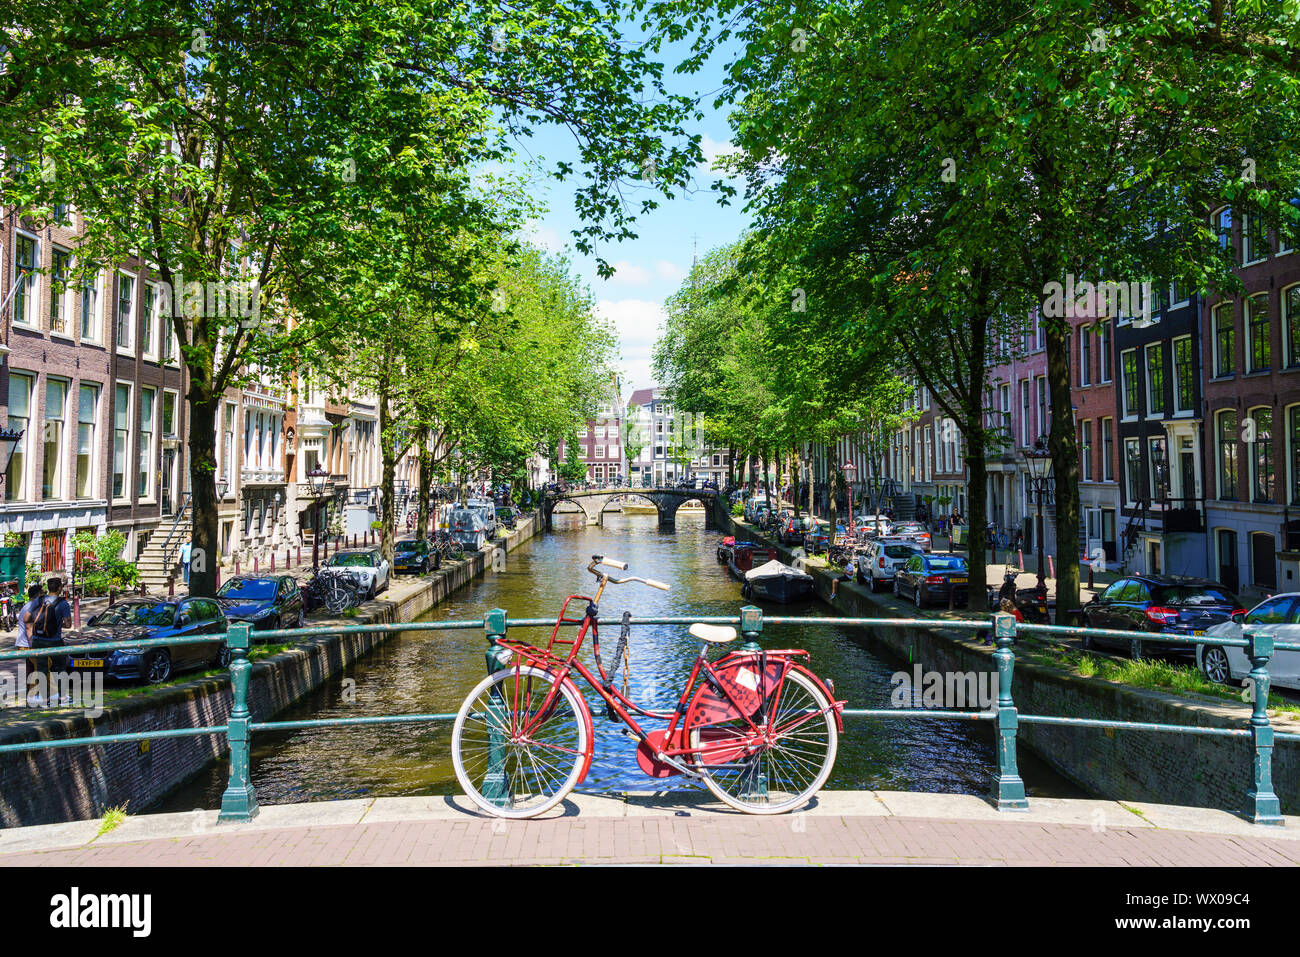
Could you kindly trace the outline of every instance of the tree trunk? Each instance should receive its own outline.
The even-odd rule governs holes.
[[[1056,509],[1056,595],[1057,623],[1061,622],[1064,609],[1079,607],[1080,571],[1080,505],[1079,492],[1080,468],[1072,403],[1069,368],[1070,326],[1064,319],[1049,322],[1045,333],[1048,365],[1048,384],[1052,410],[1049,448],[1052,456],[1054,479],[1051,485],[1055,493]]]
[[[381,525],[381,553],[391,566],[394,556],[395,520],[394,496],[396,457],[396,439],[391,433],[392,424],[391,417],[390,400],[386,380],[381,388],[378,400],[379,421],[378,425],[382,460]]]
[[[807,484],[808,502],[808,515],[811,522],[815,517],[815,491],[816,483],[814,471],[814,461],[812,453],[812,444],[809,442],[808,462],[808,480]]]
[[[192,495],[192,534],[191,569],[189,591],[191,595],[209,597],[215,595],[217,586],[217,569],[219,564],[218,503],[216,495],[216,472],[217,414],[220,407],[220,396],[205,395],[192,381],[188,397],[190,403],[188,448],[190,457],[190,484]]]
[[[791,488],[792,498],[795,516],[799,516],[801,511],[800,494],[801,489],[799,469],[800,467],[800,460],[797,449],[791,451]]]
[[[984,389],[987,376],[987,359],[989,319],[989,273],[987,269],[979,271],[974,315],[971,322],[971,347],[965,402],[966,421],[962,430],[967,445],[966,462],[970,469],[968,481],[968,591],[967,608],[977,610],[987,605],[987,565],[984,559],[986,544],[987,510],[987,487],[986,436],[984,428]]]
[[[433,451],[428,448],[428,432],[422,432],[418,448],[418,462],[419,468],[416,534],[417,540],[425,540],[429,538],[430,496],[432,481]]]

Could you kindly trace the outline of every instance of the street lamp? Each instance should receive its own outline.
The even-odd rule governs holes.
[[[1038,557],[1037,586],[1041,597],[1045,598],[1046,594],[1044,567],[1044,525],[1043,506],[1053,481],[1053,462],[1044,437],[1040,436],[1036,441],[1033,448],[1022,450],[1029,472],[1030,491],[1037,498],[1037,543]]]
[[[0,450],[0,455],[3,459],[3,467],[0,471],[0,481],[3,481],[7,473],[12,458],[25,433],[25,429],[16,430],[6,427],[0,430],[0,445],[4,446]]]
[[[848,495],[849,527],[853,529],[853,519],[854,511],[853,506],[852,473],[856,472],[856,466],[850,462],[845,462],[841,467],[841,471],[844,475]]]
[[[307,472],[307,474],[313,495],[313,544],[312,548],[313,568],[314,573],[319,570],[319,544],[321,536],[321,524],[320,501],[325,489],[325,483],[329,476],[329,471],[318,467]]]

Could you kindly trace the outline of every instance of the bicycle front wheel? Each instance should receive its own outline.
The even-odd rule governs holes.
[[[561,683],[555,698],[544,714],[539,712],[557,682],[554,675],[533,666],[504,668],[483,680],[471,691],[457,714],[452,733],[452,757],[457,778],[466,795],[482,810],[499,817],[521,819],[540,815],[559,804],[578,782],[590,744],[584,701],[570,682]]]
[[[765,745],[745,720],[738,717],[692,727],[689,743],[707,787],[724,804],[750,814],[781,814],[805,805],[823,786],[833,767],[837,753],[838,731],[830,702],[815,682],[798,670],[791,670],[778,688],[774,688],[765,703],[769,721],[759,729],[772,728],[771,742]]]
[[[331,577],[325,585],[325,605],[332,614],[339,614],[352,605],[353,592],[344,582],[337,578]]]

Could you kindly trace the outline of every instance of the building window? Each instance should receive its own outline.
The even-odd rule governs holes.
[[[1111,329],[1109,320],[1102,320],[1098,325],[1099,380],[1102,384],[1112,382],[1111,360]]]
[[[154,496],[153,491],[153,473],[152,464],[153,442],[155,431],[155,413],[156,389],[142,387],[141,396],[137,494],[139,500],[152,500]]]
[[[235,405],[227,402],[224,407],[223,442],[223,455],[222,468],[228,489],[234,489],[233,475],[235,452]]]
[[[1214,213],[1212,220],[1218,243],[1222,249],[1231,252],[1232,248],[1232,211],[1230,207],[1224,207]]]
[[[132,332],[134,289],[135,282],[133,278],[124,274],[118,274],[118,296],[116,314],[116,330],[117,348],[121,351],[130,351],[132,343]]]
[[[69,302],[70,298],[69,279],[71,268],[71,255],[68,251],[55,248],[52,254],[51,271],[50,332],[67,334],[67,320],[70,310]]]
[[[39,293],[38,279],[39,259],[38,243],[36,239],[17,233],[15,240],[14,254],[15,274],[14,278],[15,288],[13,306],[13,323],[36,327],[38,315],[36,310]]]
[[[1102,442],[1102,473],[1104,481],[1114,481],[1115,477],[1114,467],[1114,419],[1105,417],[1101,420]]]
[[[1247,306],[1248,311],[1247,328],[1247,357],[1248,371],[1253,372],[1266,371],[1270,368],[1271,358],[1268,298],[1266,293],[1249,298]]]
[[[30,439],[30,405],[34,376],[11,371],[9,377],[9,403],[7,427],[13,430],[22,430],[22,437],[16,442],[5,476],[5,502],[27,501],[26,475],[27,471],[27,451]]]
[[[1147,397],[1147,408],[1148,414],[1164,412],[1164,373],[1162,344],[1156,343],[1146,347]]]
[[[1124,416],[1136,416],[1139,410],[1140,394],[1138,378],[1138,368],[1136,350],[1131,349],[1123,352],[1121,357],[1124,401]]]
[[[1175,369],[1175,412],[1193,412],[1196,369],[1193,360],[1192,341],[1190,335],[1173,340],[1173,350]]]
[[[1219,413],[1217,418],[1218,470],[1218,498],[1225,500],[1237,500],[1237,428],[1235,411],[1226,410]]]
[[[1268,256],[1267,231],[1267,226],[1264,220],[1257,216],[1243,215],[1243,263],[1249,263],[1263,261]]]
[[[1022,424],[1022,446],[1027,447],[1031,445],[1030,434],[1031,430],[1030,421],[1030,390],[1029,379],[1020,381]]]
[[[1082,477],[1084,481],[1093,481],[1093,464],[1092,447],[1093,425],[1092,420],[1083,420],[1080,427],[1081,431]]]
[[[1300,366],[1300,285],[1293,285],[1285,290],[1282,297],[1283,309],[1283,339],[1286,364],[1288,368]]]
[[[99,308],[100,282],[99,275],[96,270],[84,280],[81,287],[81,336],[82,340],[99,341]]]
[[[131,404],[131,385],[118,383],[115,388],[114,406],[114,444],[112,486],[112,499],[124,499],[128,493],[126,483],[129,467]]]
[[[1293,405],[1287,409],[1287,436],[1289,475],[1289,504],[1300,506],[1300,405]]]
[[[79,386],[76,476],[75,496],[79,499],[89,499],[94,497],[95,485],[94,479],[96,414],[99,392],[97,386],[83,383]]]
[[[1045,436],[1049,434],[1050,428],[1048,421],[1047,408],[1046,377],[1038,377],[1036,384],[1037,389],[1038,435]]]
[[[143,290],[144,299],[143,308],[142,351],[145,357],[157,357],[157,342],[158,314],[163,297],[159,288],[153,284],[145,283]]]
[[[1167,443],[1165,437],[1149,438],[1149,480],[1153,500],[1167,500],[1170,493],[1169,471],[1171,466],[1167,452]]]
[[[1247,434],[1250,439],[1248,445],[1251,473],[1251,497],[1254,502],[1272,502],[1274,495],[1274,466],[1271,436],[1271,420],[1272,410],[1268,407],[1260,407],[1249,410],[1247,414],[1251,424]]]
[[[62,498],[62,456],[65,414],[68,386],[66,381],[49,378],[46,384],[46,399],[42,434],[43,448],[42,483],[42,499],[47,501]]]
[[[1231,302],[1224,302],[1214,308],[1213,312],[1214,328],[1215,377],[1231,376],[1234,371],[1234,331],[1233,306]]]
[[[1087,326],[1079,326],[1080,352],[1080,364],[1079,381],[1081,386],[1087,386],[1091,384],[1091,342],[1092,336],[1090,330]]]
[[[1142,495],[1141,478],[1141,444],[1139,439],[1131,438],[1124,441],[1126,476],[1126,491],[1127,501],[1135,503],[1141,500]]]

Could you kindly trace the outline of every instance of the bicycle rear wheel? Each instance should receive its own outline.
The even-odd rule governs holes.
[[[469,694],[457,714],[452,733],[452,757],[457,778],[466,795],[481,809],[495,816],[520,819],[540,815],[559,804],[578,782],[590,744],[588,734],[589,720],[584,720],[585,703],[570,681],[562,683],[548,711],[537,721],[538,713],[557,681],[553,675],[539,668],[522,666],[505,668],[484,679]]]
[[[802,807],[826,783],[837,755],[838,731],[830,702],[815,682],[797,669],[789,671],[779,688],[773,688],[765,703],[770,717],[765,727],[773,728],[773,741],[766,746],[742,717],[695,725],[690,732],[690,747],[696,751],[695,758],[708,789],[723,803],[750,814],[780,814]]]
[[[325,606],[332,614],[340,614],[353,604],[353,592],[346,583],[337,577],[331,576],[325,581]]]

